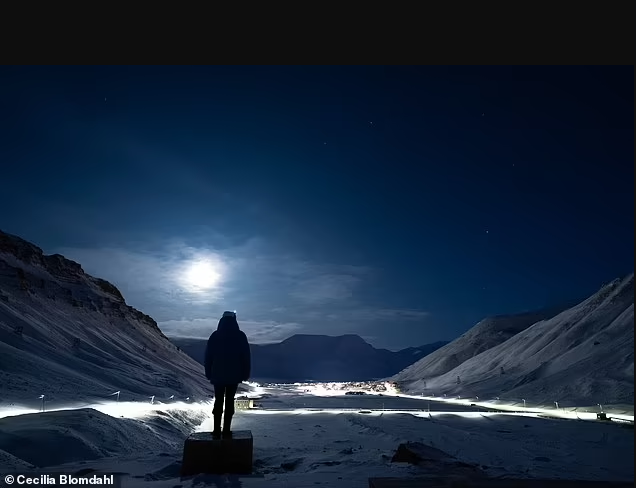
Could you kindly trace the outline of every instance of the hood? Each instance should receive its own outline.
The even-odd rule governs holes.
[[[231,332],[240,330],[237,321],[235,317],[225,316],[220,319],[218,324],[217,331],[224,333],[225,332]]]

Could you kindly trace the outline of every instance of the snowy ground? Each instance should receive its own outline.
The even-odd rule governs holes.
[[[264,408],[237,412],[233,426],[235,430],[251,430],[254,437],[254,475],[234,477],[199,476],[186,479],[179,478],[183,441],[192,430],[211,430],[210,404],[106,403],[89,408],[3,417],[0,421],[0,473],[40,468],[44,471],[121,472],[123,487],[168,488],[191,486],[201,482],[213,486],[316,486],[367,487],[367,478],[377,476],[413,476],[419,473],[418,467],[390,462],[400,442],[419,441],[446,452],[467,463],[474,463],[492,477],[512,476],[634,481],[634,430],[619,424],[577,420],[540,418],[536,413],[494,413],[485,408],[455,403],[442,403],[420,398],[400,398],[389,395],[344,396],[334,391],[315,389],[313,394],[295,387],[257,388],[266,397],[259,401]]]

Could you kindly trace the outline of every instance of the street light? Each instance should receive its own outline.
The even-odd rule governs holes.
[[[525,409],[526,407],[526,400],[524,399],[522,399],[524,406]]]
[[[557,410],[559,409],[558,401],[556,401],[554,402]]]
[[[601,414],[602,412],[603,414],[603,408],[601,404],[596,404],[599,406]]]

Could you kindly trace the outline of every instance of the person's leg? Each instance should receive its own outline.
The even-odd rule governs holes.
[[[223,411],[223,407],[224,397],[226,393],[226,385],[219,384],[215,384],[214,387],[215,396],[214,400],[213,413],[216,414],[222,415]]]
[[[221,425],[223,410],[223,405],[226,386],[219,384],[215,384],[214,387],[215,394],[213,410],[214,426],[213,435],[220,435],[221,431]]]
[[[235,410],[235,397],[238,388],[238,384],[234,384],[232,385],[226,385],[225,394],[225,409],[226,413],[231,412],[229,413],[233,414]]]
[[[227,437],[231,436],[231,429],[230,429],[232,418],[236,409],[234,405],[236,392],[237,392],[238,384],[233,385],[226,385],[225,394],[225,415],[223,421],[223,435]]]

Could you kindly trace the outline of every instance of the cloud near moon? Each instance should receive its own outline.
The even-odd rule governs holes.
[[[211,289],[219,285],[222,278],[220,270],[220,263],[214,263],[209,259],[199,259],[186,264],[186,268],[182,278],[183,283],[185,287],[189,288],[193,291],[201,290],[202,291]]]

